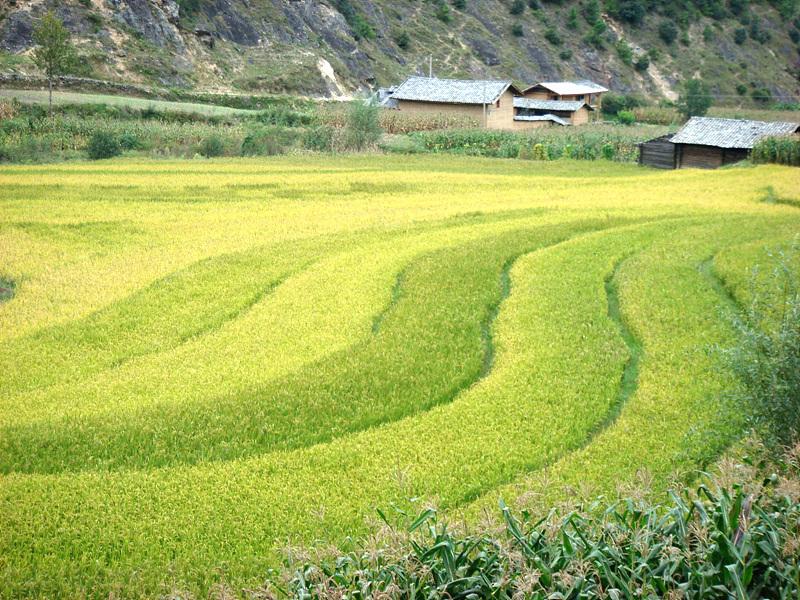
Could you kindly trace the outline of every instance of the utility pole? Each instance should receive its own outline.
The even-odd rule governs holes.
[[[486,81],[484,78],[483,83],[482,101],[483,111],[483,125],[485,129],[487,126],[487,116],[486,93]]]
[[[432,78],[432,55],[429,55],[429,78]]]

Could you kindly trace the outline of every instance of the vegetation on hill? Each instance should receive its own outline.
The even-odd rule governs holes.
[[[375,85],[397,83],[409,74],[427,72],[429,56],[438,76],[511,78],[523,83],[564,78],[591,78],[613,89],[656,97],[679,93],[682,83],[698,75],[718,100],[729,103],[796,100],[799,70],[800,16],[796,0],[602,0],[534,0],[530,2],[497,0],[343,0],[306,4],[283,0],[272,3],[251,3],[240,0],[212,3],[189,0],[143,3],[121,0],[111,7],[82,0],[64,0],[56,10],[73,34],[84,59],[72,69],[85,76],[166,87],[337,96]],[[33,44],[32,29],[47,5],[27,0],[0,8],[0,72],[36,74],[27,52]]]

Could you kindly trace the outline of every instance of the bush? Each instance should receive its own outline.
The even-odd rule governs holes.
[[[567,61],[571,59],[573,55],[572,51],[569,49],[564,49],[559,52],[559,58],[562,60]]]
[[[304,148],[314,151],[323,152],[331,151],[333,147],[334,130],[331,126],[321,125],[307,130],[303,137],[302,143]]]
[[[621,61],[625,64],[629,66],[633,66],[633,52],[630,46],[623,40],[619,40],[616,45],[617,53]]]
[[[451,11],[448,5],[441,0],[435,12],[435,17],[444,23],[449,23],[452,19]]]
[[[512,26],[511,30],[512,34],[516,37],[522,37],[524,34],[523,28],[521,24],[517,23],[516,23]]]
[[[510,9],[510,14],[515,15],[520,15],[524,13],[525,9],[525,4],[524,0],[513,0]]]
[[[466,0],[453,0],[452,3],[453,7],[457,9],[462,11],[466,9]]]
[[[752,99],[757,102],[761,104],[766,104],[772,100],[772,94],[769,89],[761,87],[763,88],[756,88],[751,94]]]
[[[121,155],[122,151],[119,141],[115,135],[109,132],[103,131],[96,131],[90,138],[87,147],[87,153],[90,159],[97,160],[110,158]]]
[[[685,83],[683,93],[680,95],[677,106],[679,111],[687,118],[694,116],[702,116],[706,114],[713,103],[713,99],[710,94],[707,86],[701,79],[691,79]]]
[[[556,46],[560,46],[562,43],[562,39],[558,33],[554,28],[551,27],[546,29],[544,36],[547,41]]]
[[[660,24],[658,29],[659,37],[668,45],[672,45],[677,38],[679,31],[674,23],[670,20],[663,20]]]
[[[258,114],[257,120],[264,124],[285,127],[297,127],[306,126],[312,124],[314,120],[313,114],[306,112],[301,112],[282,105],[269,107]]]
[[[627,110],[623,110],[617,113],[617,120],[620,124],[625,125],[632,125],[636,120],[635,114],[632,112]]]
[[[746,41],[748,33],[746,29],[742,28],[737,28],[734,33],[734,40],[736,44],[741,45]]]
[[[626,95],[609,92],[602,97],[602,112],[606,115],[611,116],[615,116],[621,111],[629,111],[641,105],[641,100],[634,96],[630,95]]]
[[[647,71],[650,65],[650,59],[646,54],[639,57],[634,63],[634,67],[638,72],[642,73]]]
[[[400,48],[404,50],[408,49],[410,45],[410,36],[406,31],[402,31],[396,36],[395,41]]]
[[[347,116],[344,134],[344,144],[346,149],[359,151],[374,145],[383,133],[379,120],[379,107],[374,103],[361,100],[353,100],[350,105]]]
[[[122,150],[137,150],[142,149],[143,145],[141,141],[135,133],[129,132],[123,132],[119,137],[119,144]]]
[[[219,135],[213,134],[202,140],[198,151],[201,155],[207,158],[222,156],[225,150],[223,142]]]
[[[751,292],[752,299],[743,316],[733,315],[732,320],[740,341],[738,345],[722,352],[726,362],[734,371],[744,386],[743,398],[751,424],[762,435],[767,446],[776,449],[794,444],[800,436],[800,292],[796,270],[800,243],[796,241],[788,253],[781,251],[770,255],[777,264],[765,283],[759,281],[758,273],[754,273]]]
[[[739,96],[743,96],[747,94],[748,89],[746,85],[741,83],[736,85],[736,92]]]
[[[296,135],[292,130],[279,127],[264,127],[249,131],[242,141],[241,150],[241,156],[269,156],[278,155],[286,153],[293,143]]]

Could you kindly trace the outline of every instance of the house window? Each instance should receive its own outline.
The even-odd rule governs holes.
[[[554,94],[550,94],[549,99],[552,100],[558,100],[558,96]]]
[[[578,95],[577,97],[576,95],[576,100],[581,101],[582,101],[586,98],[585,97],[584,95]]]
[[[500,100],[498,97],[498,100],[496,102],[496,107],[499,108],[500,108]]]

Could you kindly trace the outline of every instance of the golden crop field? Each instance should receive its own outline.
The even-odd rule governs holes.
[[[750,270],[800,233],[800,171],[776,166],[662,172],[607,162],[527,162],[441,156],[350,156],[203,161],[132,161],[5,167],[0,172],[0,289],[0,434],[0,597],[129,597],[175,594],[203,596],[221,582],[239,592],[260,587],[289,544],[340,544],[373,528],[377,509],[425,498],[452,514],[474,521],[499,501],[541,507],[585,491],[611,496],[645,476],[656,491],[708,464],[742,429],[740,418],[721,409],[720,396],[737,384],[709,349],[732,342],[733,332],[725,313],[748,301]]]

